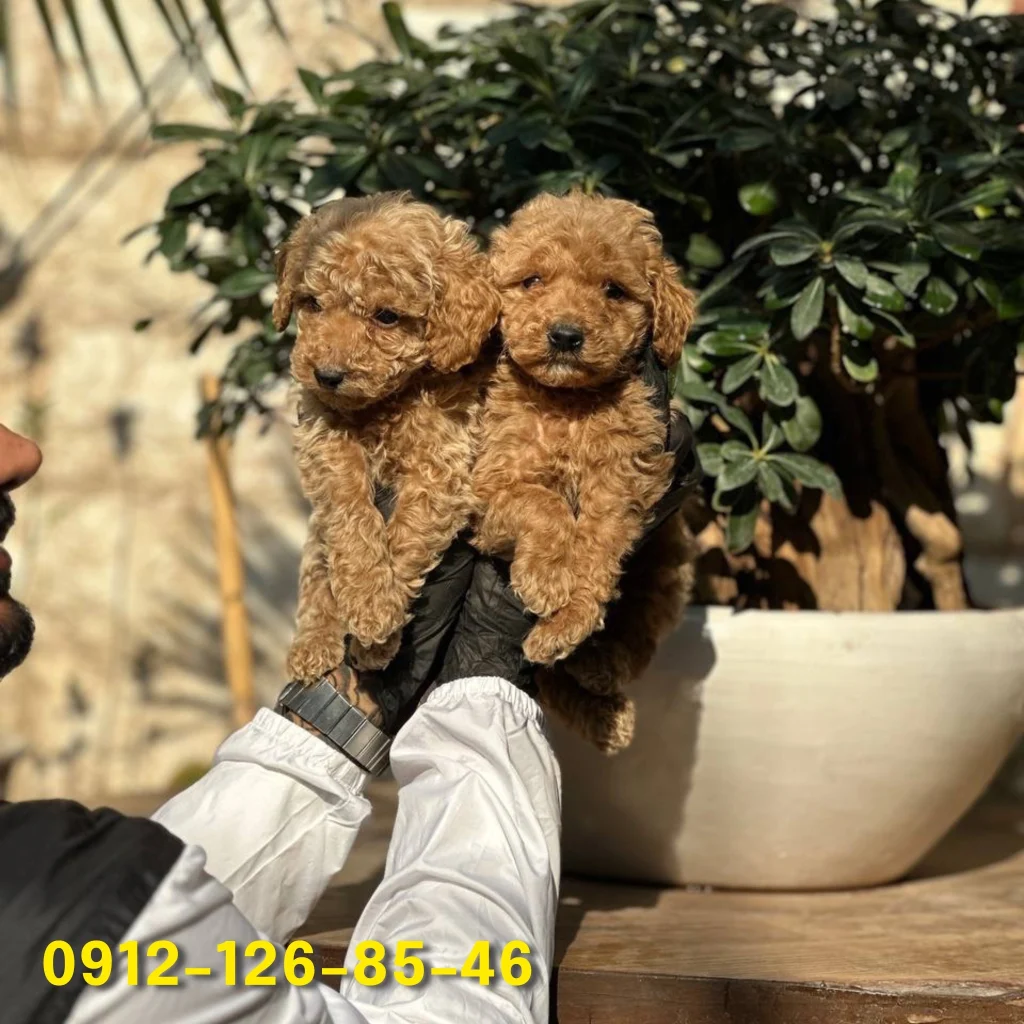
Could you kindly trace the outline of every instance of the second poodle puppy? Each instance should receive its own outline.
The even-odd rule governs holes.
[[[663,379],[678,359],[694,313],[694,300],[664,252],[661,238],[648,211],[626,201],[574,193],[563,197],[543,194],[525,205],[494,238],[490,258],[502,299],[503,355],[487,397],[482,448],[474,473],[474,488],[484,507],[476,541],[483,550],[511,558],[511,582],[527,608],[541,616],[523,646],[530,661],[553,666],[604,626],[608,603],[623,593],[606,628],[561,669],[539,675],[545,700],[606,751],[628,744],[632,729],[632,708],[620,687],[645,667],[658,640],[674,623],[684,603],[689,572],[685,529],[677,516],[659,528],[631,567],[631,584],[619,589],[624,563],[638,541],[650,512],[670,484],[674,458],[666,453],[667,397],[657,398],[647,380],[651,366]]]
[[[310,683],[342,662],[348,635],[353,659],[363,667],[381,667],[394,654],[411,599],[454,537],[468,522],[471,506],[470,472],[485,368],[472,366],[498,319],[499,301],[486,261],[463,224],[400,192],[327,203],[302,220],[277,255],[278,295],[272,312],[280,331],[297,309],[297,338],[291,358],[292,374],[300,389],[296,449],[301,480],[312,509],[301,565],[297,629],[288,660],[289,677]],[[387,519],[378,508],[382,491],[394,496]]]

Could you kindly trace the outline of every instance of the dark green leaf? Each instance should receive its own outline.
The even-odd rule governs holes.
[[[792,372],[776,356],[769,356],[762,367],[760,375],[760,395],[763,400],[784,409],[793,404],[799,392],[797,381]]]
[[[822,431],[822,417],[817,405],[811,397],[803,395],[796,400],[794,415],[782,421],[782,429],[788,443],[798,452],[808,451],[818,442]]]
[[[274,281],[274,275],[260,270],[255,267],[247,267],[236,272],[225,279],[220,285],[219,292],[222,296],[229,298],[243,298],[255,294]]]
[[[764,148],[775,141],[775,137],[772,132],[759,128],[739,128],[727,130],[719,137],[717,147],[720,152],[731,153],[748,152]]]
[[[843,331],[863,341],[870,340],[874,333],[876,327],[869,318],[854,312],[840,295],[837,299],[837,309],[839,314],[840,324]]]
[[[704,335],[699,340],[697,344],[700,351],[713,356],[724,357],[742,355],[758,351],[758,346],[750,341],[743,339],[739,332],[727,330],[717,330]]]
[[[757,475],[758,463],[752,456],[740,461],[726,462],[717,477],[717,485],[722,491],[733,490],[752,482]]]
[[[210,168],[199,171],[185,179],[173,188],[168,196],[167,205],[172,208],[192,204],[224,189],[225,179],[223,173]]]
[[[218,139],[224,141],[234,140],[237,136],[235,132],[203,125],[166,123],[155,126],[152,131],[152,137],[158,141],[196,141],[210,139]]]
[[[762,461],[758,466],[758,482],[765,497],[773,504],[782,504],[787,500],[782,478],[768,462]]]
[[[965,229],[949,224],[936,224],[933,229],[936,240],[946,249],[955,255],[967,260],[976,261],[981,258],[982,248],[980,242],[977,237]]]
[[[825,284],[823,279],[819,277],[811,281],[801,292],[791,312],[790,322],[794,337],[798,340],[804,340],[815,330],[820,323],[823,311],[825,291]]]
[[[324,79],[316,73],[304,68],[298,68],[298,74],[307,93],[317,106],[322,106],[324,103]]]
[[[839,110],[853,103],[858,97],[857,88],[850,82],[838,77],[832,77],[827,79],[823,86],[825,101],[833,110]]]
[[[757,438],[752,425],[748,417],[742,410],[737,407],[724,404],[719,407],[719,411],[723,418],[732,426],[738,429],[745,434],[751,444],[757,444]]]
[[[869,274],[864,297],[864,301],[870,306],[892,312],[901,312],[907,307],[903,295],[895,285],[886,279],[874,274]]]
[[[703,309],[710,303],[711,299],[716,297],[738,278],[750,263],[752,256],[748,256],[736,259],[716,275],[708,285],[700,290],[698,298],[700,306]]]
[[[769,252],[773,263],[778,266],[790,266],[804,262],[819,251],[818,245],[814,243],[800,241],[802,242],[781,242],[771,245]]]
[[[941,277],[934,275],[929,278],[923,295],[920,300],[921,306],[928,312],[936,316],[944,316],[955,310],[958,300],[957,292]]]
[[[842,489],[838,478],[833,470],[817,459],[807,455],[788,453],[774,453],[766,457],[772,462],[773,467],[809,487],[824,491],[835,497],[841,497]]]
[[[844,344],[842,354],[842,364],[849,377],[859,383],[869,383],[877,379],[879,371],[879,366],[870,346],[856,339],[850,339]]]
[[[173,261],[181,252],[186,245],[188,224],[186,220],[182,219],[166,220],[159,226],[160,243],[159,250],[168,260]]]
[[[726,522],[725,537],[728,550],[733,553],[738,553],[748,548],[753,541],[759,513],[759,505],[756,501],[747,507],[731,511]]]
[[[899,270],[893,275],[893,282],[905,296],[911,297],[915,295],[920,284],[929,273],[931,268],[930,263],[924,260],[914,260],[902,264]]]
[[[868,278],[868,269],[861,259],[854,257],[837,255],[834,259],[836,269],[845,280],[854,287],[861,290],[865,288]]]
[[[714,477],[721,473],[724,463],[721,454],[721,445],[716,443],[703,443],[697,445],[697,454],[705,474]]]
[[[911,139],[911,129],[907,127],[900,127],[887,132],[880,141],[879,146],[880,151],[887,154],[892,152],[905,146]]]
[[[777,207],[779,200],[778,192],[771,182],[761,182],[741,187],[739,191],[739,200],[742,207],[746,212],[756,216],[764,216],[773,212]]]
[[[244,114],[247,105],[244,97],[237,91],[221,83],[213,83],[213,90],[216,97],[230,118],[237,121]]]
[[[692,234],[684,258],[685,262],[693,266],[712,269],[721,266],[724,262],[724,255],[719,245],[706,234]]]
[[[730,365],[723,376],[721,383],[721,391],[727,395],[732,394],[745,384],[758,370],[763,360],[763,356],[757,351],[738,360]]]

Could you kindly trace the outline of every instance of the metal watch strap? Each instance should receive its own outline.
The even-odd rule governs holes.
[[[278,706],[287,709],[322,734],[342,752],[364,770],[373,775],[380,775],[388,765],[391,740],[382,730],[368,720],[364,714],[341,695],[328,680],[323,679],[308,687],[300,682],[291,682],[283,689],[278,699]]]

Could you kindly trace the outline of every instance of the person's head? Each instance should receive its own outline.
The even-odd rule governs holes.
[[[0,546],[0,678],[10,672],[23,661],[31,645],[34,630],[32,618],[26,608],[10,596],[12,562],[8,553]],[[41,462],[41,452],[34,443],[0,425],[0,543],[4,540],[14,522],[14,505],[10,495],[11,491],[31,478],[37,471]]]

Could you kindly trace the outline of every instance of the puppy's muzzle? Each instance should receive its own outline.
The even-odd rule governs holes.
[[[550,347],[557,353],[572,353],[578,351],[583,345],[585,338],[584,330],[576,324],[562,322],[557,322],[549,328],[547,335]]]
[[[343,382],[345,378],[345,372],[341,370],[333,368],[328,368],[324,369],[315,369],[314,376],[319,386],[325,389],[334,390],[338,388]]]

